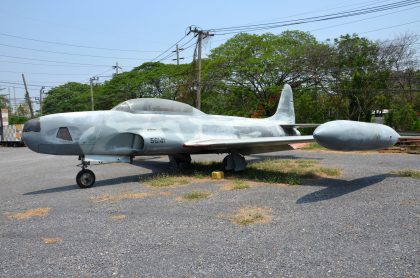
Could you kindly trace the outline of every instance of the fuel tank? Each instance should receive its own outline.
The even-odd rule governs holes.
[[[334,150],[347,151],[370,150],[384,149],[392,146],[397,142],[400,136],[395,130],[385,125],[345,120],[337,120],[325,123],[317,127],[313,134],[314,138],[321,146]]]

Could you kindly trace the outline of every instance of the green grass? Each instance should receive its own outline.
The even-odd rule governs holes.
[[[264,217],[261,213],[257,213],[253,215],[252,216],[252,217],[244,219],[239,220],[238,223],[238,224],[243,225],[249,225],[255,223],[257,221],[261,221]]]
[[[251,181],[278,184],[279,183],[293,185],[299,185],[302,179],[308,179],[322,177],[333,177],[341,175],[341,170],[336,168],[324,167],[319,166],[318,162],[314,160],[288,159],[272,159],[256,162],[249,163],[244,171],[238,172],[225,172],[225,178],[233,182],[233,187],[230,189],[244,189],[250,187],[243,182]],[[180,186],[188,184],[198,179],[203,179],[210,178],[211,172],[216,171],[221,171],[223,167],[221,162],[194,162],[186,169],[181,172],[167,173],[143,178],[139,181],[149,186],[156,187],[161,187]]]
[[[258,208],[246,207],[240,209],[233,215],[231,217],[232,222],[242,226],[245,226],[253,224],[263,224],[268,223],[270,222],[272,218],[271,213],[271,209],[267,208]]]
[[[232,188],[236,190],[246,189],[250,188],[250,185],[245,181],[237,179],[233,179],[235,180],[232,180],[233,185]]]
[[[266,160],[264,161],[249,164],[242,177],[251,180],[270,183],[284,183],[292,185],[300,184],[302,178],[314,178],[326,176],[339,176],[342,170],[335,168],[319,167],[317,162],[313,160]]]
[[[154,187],[161,187],[180,186],[185,185],[190,183],[192,179],[191,177],[185,176],[173,175],[165,174],[161,174],[143,179],[139,182],[143,182],[147,185]]]
[[[406,169],[402,170],[392,171],[391,174],[393,174],[404,177],[409,177],[417,179],[420,179],[420,170],[410,169]]]
[[[322,147],[322,146],[315,142],[311,142],[313,143],[310,143],[298,149],[305,150],[326,150],[326,148]]]
[[[181,195],[181,199],[190,201],[195,200],[203,199],[208,198],[211,194],[210,192],[204,191],[194,191],[192,192],[191,192]]]

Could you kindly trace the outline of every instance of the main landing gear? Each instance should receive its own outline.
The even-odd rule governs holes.
[[[169,155],[170,166],[175,170],[182,170],[188,168],[191,163],[191,155],[189,154],[172,154],[174,155]]]
[[[223,160],[223,167],[225,171],[233,171],[231,170],[238,171],[244,171],[246,167],[247,164],[245,159],[242,155],[238,153],[232,152],[232,153],[226,156]]]
[[[76,177],[76,181],[79,187],[82,188],[88,188],[92,186],[95,182],[95,174],[90,170],[86,168],[90,165],[90,162],[85,161],[83,156],[79,159],[81,160],[81,164],[77,165],[79,166],[83,169],[78,173]]]

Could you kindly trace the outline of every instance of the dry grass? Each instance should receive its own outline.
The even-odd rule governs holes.
[[[341,170],[336,168],[320,167],[316,160],[292,160],[265,160],[260,162],[252,163],[249,165],[245,176],[249,179],[257,181],[272,183],[284,183],[292,185],[300,184],[300,178],[307,178],[330,177],[340,176]]]
[[[316,142],[311,142],[313,143],[308,143],[303,146],[298,148],[298,149],[303,150],[328,150],[324,147],[323,147]]]
[[[402,205],[416,205],[420,204],[420,201],[418,200],[414,200],[410,199],[412,200],[404,200],[399,203]]]
[[[239,180],[243,180],[268,183],[279,183],[293,185],[300,184],[300,178],[335,177],[341,175],[341,170],[336,168],[324,167],[319,166],[318,162],[314,160],[288,159],[270,159],[257,162],[251,162],[244,171],[238,172],[226,172],[225,175],[226,179],[233,178]],[[198,178],[201,176],[207,177],[207,175],[213,171],[220,170],[222,167],[221,163],[207,163],[193,163],[189,172],[193,177]]]
[[[110,217],[115,220],[119,220],[126,219],[127,217],[127,215],[123,214],[115,214]]]
[[[238,172],[225,172],[225,178],[229,180],[232,179],[268,183],[296,185],[300,183],[300,179],[305,178],[333,177],[341,175],[341,170],[336,168],[323,167],[319,166],[318,162],[313,160],[287,159],[274,159],[257,162],[251,162],[244,171]],[[188,185],[188,184],[206,181],[210,181],[210,176],[213,171],[219,171],[223,168],[221,163],[211,162],[194,162],[189,168],[182,171],[182,176],[179,172],[173,173],[169,173],[143,178],[140,181],[148,186],[156,188],[163,188],[161,187],[171,188]],[[246,185],[236,185],[234,189],[241,189],[248,188]]]
[[[63,238],[61,237],[43,237],[41,238],[44,244],[55,244],[63,241]]]
[[[23,211],[22,212],[6,213],[6,217],[11,220],[21,220],[30,218],[35,217],[43,217],[47,215],[49,213],[50,209],[51,208],[45,207],[47,208],[36,208]]]
[[[134,199],[143,199],[147,197],[160,196],[166,196],[172,194],[169,192],[159,192],[155,193],[149,192],[121,192],[116,194],[106,193],[98,196],[90,197],[89,200],[96,203],[101,202],[117,202],[125,200]]]
[[[420,170],[410,169],[402,169],[404,170],[391,171],[391,174],[393,174],[404,177],[408,177],[418,179],[420,179]]]
[[[250,186],[248,182],[243,180],[236,179],[232,179],[228,181],[227,184],[223,185],[222,188],[224,190],[239,190],[246,189],[250,188]]]
[[[192,182],[192,178],[188,176],[171,175],[167,174],[161,174],[163,175],[158,175],[140,180],[140,182],[142,182],[149,186],[154,187],[176,187],[186,185]]]
[[[153,195],[152,193],[138,192],[121,192],[123,193],[119,193],[113,194],[107,193],[94,197],[89,197],[90,201],[95,202],[118,202],[123,200],[132,199],[141,199],[152,196]]]
[[[202,199],[205,199],[211,196],[211,193],[207,191],[195,191],[187,193],[186,193],[178,197],[177,196],[177,200],[184,201],[194,201]]]
[[[238,212],[233,215],[232,214],[231,220],[236,224],[244,226],[254,224],[263,224],[268,223],[270,222],[272,218],[271,213],[271,209],[267,208],[249,207],[245,207],[247,208],[241,208]]]

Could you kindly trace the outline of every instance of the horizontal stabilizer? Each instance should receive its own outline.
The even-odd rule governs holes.
[[[281,124],[279,125],[283,128],[312,128],[317,127],[321,124]]]

